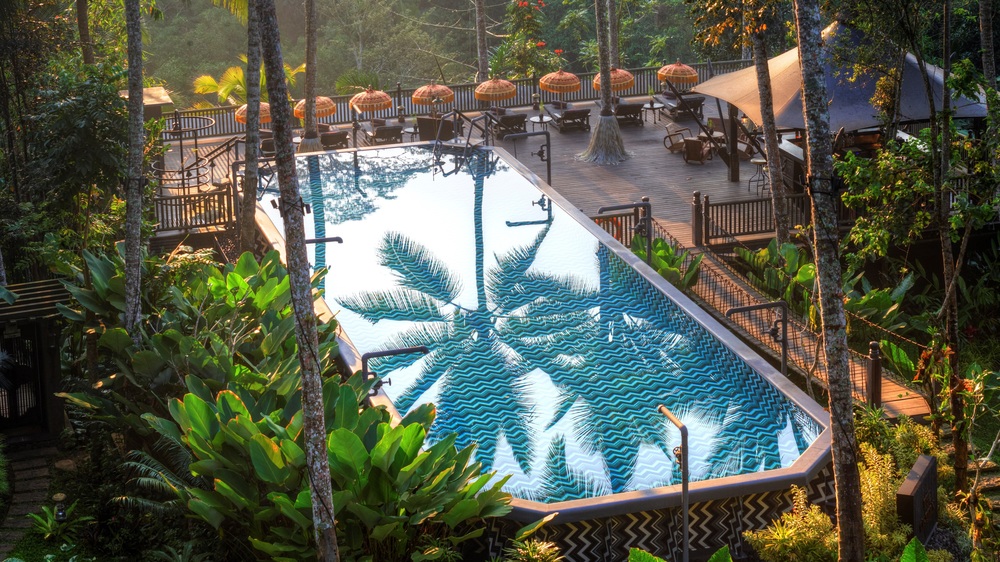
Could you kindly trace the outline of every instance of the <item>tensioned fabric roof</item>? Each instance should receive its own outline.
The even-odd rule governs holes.
[[[862,34],[835,22],[823,31],[824,45],[824,62],[830,106],[831,131],[836,131],[843,127],[847,132],[879,125],[878,112],[871,102],[878,76],[871,74],[854,74],[850,61],[834,60],[833,51],[837,49],[838,55],[864,40]],[[795,48],[770,59],[768,63],[772,84],[775,117],[778,128],[804,128],[801,97],[801,75],[799,61],[799,49]],[[694,87],[692,91],[718,98],[736,106],[758,125],[762,123],[759,95],[755,67],[717,76]],[[930,111],[920,69],[914,56],[907,53],[904,64],[900,108],[900,121],[923,121],[928,119]],[[985,98],[974,100],[953,95],[952,104],[956,117],[986,117]],[[943,69],[929,64],[927,68],[930,77],[936,107],[940,109],[942,105]]]

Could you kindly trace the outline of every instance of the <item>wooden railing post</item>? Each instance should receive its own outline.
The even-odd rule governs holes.
[[[711,238],[712,240],[710,229],[711,229],[710,220],[710,198],[706,193],[703,198],[702,207],[702,219],[700,222],[701,226],[702,238],[703,244],[711,244]]]
[[[692,242],[695,247],[699,247],[703,245],[702,206],[700,191],[694,191],[692,199]]]
[[[869,406],[873,408],[880,408],[882,403],[881,389],[882,369],[880,347],[879,342],[870,342],[868,375],[867,382],[867,401]]]

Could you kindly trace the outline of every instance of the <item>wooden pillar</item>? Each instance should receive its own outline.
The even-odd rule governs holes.
[[[728,104],[728,114],[727,125],[725,133],[727,139],[729,158],[729,180],[733,182],[740,182],[740,161],[738,147],[738,110],[736,106],[732,104]]]
[[[691,219],[692,231],[692,242],[695,247],[700,247],[703,243],[702,208],[701,195],[700,191],[694,191],[692,198],[692,215]]]

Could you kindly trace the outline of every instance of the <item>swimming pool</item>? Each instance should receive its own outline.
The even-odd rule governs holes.
[[[694,490],[750,475],[787,474],[824,431],[822,410],[697,308],[582,215],[499,150],[479,150],[467,156],[443,154],[439,159],[425,146],[300,156],[300,188],[313,213],[306,216],[306,238],[341,237],[345,243],[310,246],[312,264],[331,268],[324,287],[326,301],[360,353],[425,344],[431,353],[373,360],[371,369],[392,382],[381,388],[400,414],[423,402],[435,402],[439,413],[429,438],[455,431],[458,447],[476,443],[478,459],[489,469],[512,476],[505,488],[535,511],[574,509],[584,513],[595,500],[606,508],[613,497],[649,500],[681,481],[673,450],[680,442],[679,432],[655,410],[663,403],[689,427],[690,472]],[[277,213],[266,200],[262,206],[276,226],[282,224]]]

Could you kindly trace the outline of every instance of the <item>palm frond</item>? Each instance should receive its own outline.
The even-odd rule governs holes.
[[[446,320],[446,315],[440,310],[440,304],[432,298],[422,293],[407,289],[400,289],[395,291],[368,292],[343,297],[337,301],[342,306],[358,314],[367,320],[373,323],[383,320],[406,320],[414,322],[441,322]]]
[[[407,288],[424,293],[442,302],[453,302],[461,290],[461,283],[447,271],[446,265],[435,257],[421,244],[398,232],[387,232],[379,247],[380,263],[394,271],[401,285]]]

